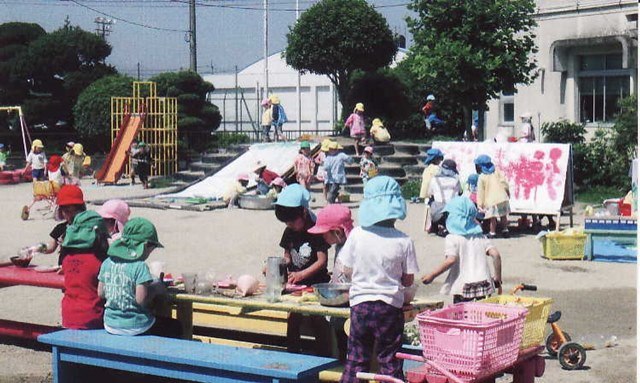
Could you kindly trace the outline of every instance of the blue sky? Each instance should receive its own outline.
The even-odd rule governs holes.
[[[189,68],[189,46],[185,36],[188,25],[188,0],[0,0],[0,23],[13,21],[37,23],[49,32],[61,27],[68,16],[71,23],[89,31],[95,31],[95,17],[110,18],[116,20],[107,39],[114,49],[107,61],[123,73],[135,76],[139,62],[142,78],[162,72]],[[202,74],[232,71],[235,65],[240,69],[262,58],[263,54],[263,0],[197,0],[198,71]],[[295,0],[269,0],[270,7],[269,22],[269,53],[281,51],[285,47],[287,28],[295,22]],[[408,36],[405,19],[410,13],[406,8],[407,0],[369,0],[386,17],[392,31]],[[302,11],[312,5],[317,0],[298,0]]]

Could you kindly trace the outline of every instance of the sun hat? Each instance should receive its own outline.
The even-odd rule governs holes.
[[[435,96],[433,94],[429,94],[426,98],[427,101],[435,100]]]
[[[259,160],[254,167],[253,173],[259,174],[268,166]]]
[[[353,228],[353,223],[351,211],[348,207],[340,204],[329,204],[317,212],[317,218],[314,226],[307,230],[309,233],[316,234],[322,234],[334,229],[342,228],[347,236]]]
[[[261,106],[267,106],[271,103],[270,102],[269,98],[266,98],[261,101]]]
[[[113,199],[105,202],[97,211],[103,218],[108,219],[115,219],[117,228],[119,232],[122,232],[124,226],[128,220],[131,212],[128,205],[125,201],[118,199]]]
[[[278,96],[276,95],[272,95],[269,97],[270,103],[276,105],[280,104],[280,100]]]
[[[369,152],[367,153],[373,154],[374,152],[374,151],[373,147],[369,146],[368,146],[364,148],[364,152]]]
[[[0,149],[4,148],[6,146],[2,143],[0,143]]]
[[[103,219],[97,212],[89,210],[78,213],[75,217],[72,223],[67,226],[62,246],[64,247],[81,249],[93,247],[97,237],[98,233],[102,234],[104,237],[108,237],[107,229]]]
[[[331,150],[339,150],[344,148],[337,142],[333,141],[332,141],[328,144],[328,149]]]
[[[74,154],[80,156],[85,155],[84,151],[83,150],[83,145],[79,143],[77,143],[73,145],[73,149]]]
[[[449,201],[443,210],[449,213],[446,220],[446,228],[451,233],[466,236],[482,234],[482,229],[476,220],[476,217],[478,212],[476,206],[468,197],[462,196],[458,196]]]
[[[71,141],[70,141],[66,143],[66,147],[70,149],[74,147],[73,146],[75,145],[75,142]]]
[[[287,185],[285,181],[280,177],[277,177],[271,182],[269,186],[279,186],[283,188],[287,187]]]
[[[78,186],[74,185],[63,185],[58,193],[56,199],[57,206],[80,205],[85,203],[82,190]]]
[[[495,168],[494,164],[493,164],[490,156],[486,155],[480,155],[474,160],[474,164],[480,166],[482,174],[490,174],[494,173],[495,169]]]
[[[55,172],[59,169],[61,164],[63,161],[62,157],[61,157],[57,155],[52,155],[47,163],[47,168],[49,172]]]
[[[107,253],[109,256],[132,261],[141,259],[144,254],[145,243],[149,243],[159,247],[165,247],[159,242],[156,228],[149,220],[139,217],[134,217],[125,224],[121,237],[115,240],[110,246]]]
[[[138,147],[142,147],[147,146],[147,143],[141,140],[139,140],[137,145]]]
[[[37,147],[42,148],[44,148],[44,146],[41,140],[39,139],[35,139],[32,143],[32,149],[33,149]]]
[[[310,198],[310,194],[308,190],[307,190],[298,183],[294,183],[283,188],[278,197],[275,203],[277,205],[287,207],[308,207]]]
[[[450,159],[446,159],[440,165],[442,169],[450,171],[458,175],[457,166],[454,160]]]
[[[246,173],[241,173],[237,175],[236,179],[239,181],[249,181],[249,175]]]
[[[354,112],[358,111],[363,112],[364,112],[365,108],[364,110],[364,104],[362,103],[358,103],[355,105]]]
[[[327,138],[328,139],[324,139],[321,144],[321,151],[326,152],[330,151],[329,150],[329,145],[333,142],[332,140]]]
[[[310,142],[306,141],[302,141],[300,145],[300,149],[310,149],[311,147]]]
[[[359,222],[362,227],[368,227],[385,220],[394,219],[404,219],[406,216],[406,202],[402,196],[399,184],[392,178],[388,176],[377,176],[368,181],[364,189],[364,195],[359,210]]]
[[[440,157],[444,157],[444,153],[438,149],[436,148],[431,148],[426,152],[427,156],[424,161],[425,164],[429,164],[437,158]]]
[[[530,112],[526,112],[521,115],[520,114],[520,118],[526,119],[530,119],[532,118],[532,114]]]
[[[384,126],[382,122],[379,118],[375,118],[372,122],[372,126],[378,126],[382,127]]]
[[[469,177],[467,179],[467,183],[473,187],[477,187],[479,176],[477,173],[476,173],[469,175]]]

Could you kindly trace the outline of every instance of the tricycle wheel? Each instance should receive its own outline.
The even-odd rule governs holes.
[[[29,208],[26,204],[25,206],[23,206],[21,213],[21,219],[23,220],[27,220],[29,217]]]
[[[574,342],[568,342],[563,344],[558,351],[558,356],[559,362],[563,368],[569,370],[573,370],[581,368],[584,364],[586,360],[586,352],[584,348],[579,344]]]
[[[545,345],[549,355],[553,357],[555,357],[558,355],[558,351],[561,345],[561,340],[557,337],[556,337],[554,333],[550,333],[552,334],[549,334],[546,340]],[[571,338],[568,333],[562,331],[562,333],[567,341],[567,342],[571,341]]]

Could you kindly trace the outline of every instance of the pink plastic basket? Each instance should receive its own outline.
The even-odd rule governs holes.
[[[451,305],[443,309],[421,313],[417,317],[424,356],[464,380],[470,380],[482,378],[504,369],[516,361],[522,336],[525,317],[527,313],[527,308],[475,302],[468,302]],[[436,370],[430,372],[438,374]]]

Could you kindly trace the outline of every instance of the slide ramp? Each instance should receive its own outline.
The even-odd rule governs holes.
[[[122,173],[128,157],[128,152],[131,145],[139,130],[143,124],[144,120],[144,114],[130,114],[124,118],[122,125],[107,157],[103,165],[96,174],[96,179],[98,183],[107,183],[116,184]]]

